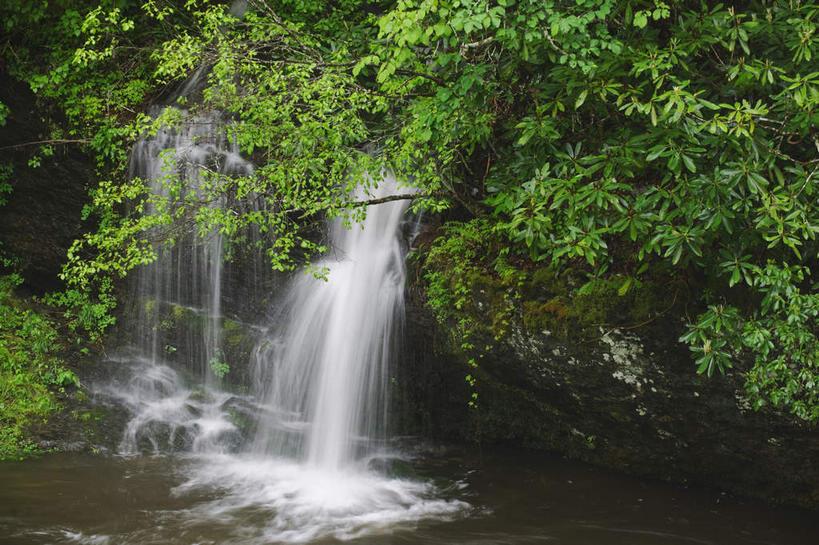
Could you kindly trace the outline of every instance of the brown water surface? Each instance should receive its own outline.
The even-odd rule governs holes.
[[[809,545],[819,543],[819,514],[799,510],[769,507],[760,503],[736,500],[719,492],[694,491],[633,479],[558,459],[507,454],[479,457],[454,451],[443,451],[410,460],[414,480],[427,483],[434,498],[419,502],[424,493],[415,492],[396,509],[353,513],[339,522],[343,507],[331,502],[303,520],[285,510],[293,508],[291,492],[269,492],[274,480],[295,470],[285,464],[274,472],[231,458],[118,457],[71,455],[54,455],[35,460],[0,464],[0,543],[4,545],[86,544],[90,545],[151,544],[182,545],[236,545],[295,542],[319,543],[497,545],[505,544],[618,545],[758,544]],[[250,471],[250,481],[234,485],[236,470],[222,470],[232,464]],[[328,484],[328,494],[343,498],[345,484]]]

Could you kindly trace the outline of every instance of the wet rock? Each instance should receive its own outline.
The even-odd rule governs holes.
[[[399,458],[385,457],[387,458],[373,458],[368,461],[367,465],[367,469],[393,478],[404,478],[408,479],[417,478],[417,474],[409,463]]]
[[[405,430],[451,439],[456,437],[487,444],[505,444],[549,451],[634,474],[679,483],[696,483],[766,500],[819,508],[819,467],[814,463],[819,449],[819,435],[815,427],[775,410],[752,411],[744,395],[744,377],[740,371],[710,379],[696,374],[688,350],[677,342],[683,326],[680,318],[669,314],[635,329],[601,329],[583,340],[565,338],[542,328],[526,328],[521,319],[509,325],[508,333],[499,340],[489,333],[473,342],[493,346],[479,355],[461,347],[448,328],[434,322],[418,294],[410,299],[408,328],[409,346],[400,376],[403,388],[397,401]],[[478,394],[477,407],[468,407],[473,391]],[[464,380],[467,373],[475,379],[474,391]],[[477,368],[467,364],[469,358],[477,360]]]
[[[32,424],[27,430],[28,436],[41,452],[79,452],[93,454],[100,454],[114,450],[121,439],[122,431],[126,417],[124,408],[101,404],[84,390],[77,390],[60,394],[59,401],[63,409],[46,419]]]

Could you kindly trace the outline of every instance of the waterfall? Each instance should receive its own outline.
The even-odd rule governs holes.
[[[183,451],[207,452],[234,449],[241,441],[239,431],[230,419],[230,411],[236,411],[237,398],[222,391],[219,386],[224,357],[222,343],[224,264],[225,239],[215,228],[203,233],[193,225],[174,229],[175,245],[157,247],[158,260],[132,273],[131,308],[124,320],[126,344],[112,359],[123,370],[113,382],[102,387],[101,392],[122,402],[132,413],[119,450],[124,453]],[[129,175],[144,181],[154,195],[173,202],[174,195],[201,194],[211,172],[226,176],[252,175],[253,167],[223,135],[223,118],[214,112],[194,115],[179,111],[185,121],[178,127],[161,129],[155,136],[140,138],[132,153]],[[168,319],[195,321],[197,327],[173,334]],[[183,93],[189,93],[203,76],[200,72],[183,87]],[[149,203],[148,213],[155,212],[154,204]]]
[[[222,315],[223,236],[213,229],[202,237],[193,227],[181,234],[172,248],[160,248],[161,255],[155,264],[136,272],[136,297],[141,300],[175,305],[191,309],[204,317],[203,337],[188,346],[192,352],[187,358],[192,370],[209,385],[215,378],[208,363],[221,357],[221,330],[220,319]],[[206,168],[221,175],[247,175],[253,172],[252,165],[240,156],[236,147],[229,144],[221,133],[221,119],[217,114],[210,113],[195,116],[178,128],[161,130],[155,137],[141,139],[136,145],[131,158],[130,177],[148,181],[152,193],[167,198],[171,197],[171,185],[181,183],[177,193],[192,191],[200,194]],[[159,360],[165,347],[160,346],[156,326],[159,321],[157,313],[158,306],[154,305],[148,315],[138,322],[144,340],[141,348],[150,355],[155,362]]]
[[[264,512],[265,523],[243,535],[242,543],[305,543],[332,538],[346,540],[376,533],[389,533],[422,520],[452,520],[470,507],[460,500],[440,499],[440,491],[428,481],[395,478],[370,466],[371,461],[399,457],[385,449],[390,362],[401,337],[404,311],[405,249],[400,232],[406,218],[407,202],[392,202],[368,207],[364,221],[349,227],[337,219],[330,226],[330,254],[316,266],[327,271],[326,281],[305,273],[293,280],[272,320],[274,324],[257,345],[252,361],[260,414],[257,434],[248,452],[238,456],[214,456],[189,476],[189,480],[175,490],[178,494],[219,488],[226,495],[197,507],[191,515],[205,521],[215,517],[226,523],[244,524],[248,517]],[[392,174],[385,174],[372,197],[394,194],[398,186]],[[368,198],[362,191],[357,198]]]
[[[254,355],[257,387],[270,411],[262,420],[254,448],[256,452],[298,456],[313,466],[339,470],[372,450],[373,445],[385,432],[387,412],[387,390],[390,359],[403,323],[403,298],[405,278],[404,256],[400,235],[400,227],[405,218],[406,200],[367,207],[365,221],[348,229],[339,218],[330,227],[331,255],[317,264],[328,271],[326,281],[305,274],[294,281],[276,318],[275,334],[260,344]],[[398,188],[394,178],[388,174],[380,182],[375,197],[394,194]]]
[[[466,503],[438,498],[438,489],[428,482],[390,477],[384,469],[401,456],[388,449],[387,430],[391,358],[399,348],[403,325],[406,245],[401,233],[408,220],[406,200],[368,206],[362,222],[334,220],[327,225],[330,251],[315,267],[326,272],[326,279],[298,272],[282,293],[272,293],[269,268],[253,255],[234,263],[224,261],[227,242],[218,232],[187,224],[175,225],[175,246],[159,246],[157,261],[132,273],[132,308],[120,327],[128,339],[110,360],[119,371],[111,382],[97,386],[98,393],[125,406],[131,412],[119,451],[127,456],[177,454],[186,462],[185,481],[172,492],[210,498],[177,515],[192,524],[215,519],[242,529],[242,544],[304,542],[329,538],[348,539],[425,519],[448,519],[464,511]],[[139,140],[132,154],[131,175],[146,181],[155,195],[200,194],[211,171],[226,176],[249,176],[254,168],[223,135],[224,119],[216,113],[179,114],[185,119],[180,126]],[[226,324],[243,319],[257,339],[247,361],[230,361],[231,373],[250,368],[246,393],[239,392],[235,378],[229,384],[219,377],[228,339]],[[396,193],[396,179],[388,173],[366,185],[376,188],[353,197],[362,200]],[[201,69],[182,88],[181,95],[191,94],[205,80]],[[171,318],[194,323],[181,334],[166,323]],[[249,248],[260,242],[259,233],[245,233]],[[214,204],[239,208],[251,205],[223,200]],[[260,314],[259,308],[273,303],[273,309]],[[228,314],[240,310],[245,318]],[[261,521],[246,528],[247,520]]]

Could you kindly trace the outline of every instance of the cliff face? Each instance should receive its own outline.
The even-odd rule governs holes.
[[[452,329],[433,322],[420,296],[411,297],[409,320],[411,351],[404,364],[405,406],[410,408],[404,423],[439,437],[476,440],[486,445],[500,443],[561,453],[573,458],[637,475],[679,483],[696,483],[762,499],[819,508],[819,467],[814,463],[819,453],[819,431],[814,427],[774,410],[753,411],[743,396],[743,375],[739,371],[709,379],[696,374],[687,349],[677,342],[683,323],[679,317],[664,315],[643,326],[627,330],[598,328],[596,336],[586,331],[587,339],[571,341],[549,329],[524,325],[524,319],[514,320],[499,341],[485,322],[484,334],[470,343],[475,346],[492,346],[491,350],[464,349],[452,334]],[[478,394],[476,407],[466,407],[473,391]],[[483,316],[486,323],[491,319],[488,313],[473,313],[472,318]],[[475,379],[474,387],[464,381],[467,373]],[[470,359],[477,361],[477,367],[467,364]]]
[[[42,155],[40,146],[32,143],[49,139],[46,126],[39,116],[34,96],[26,85],[0,71],[0,100],[11,109],[5,125],[0,128],[0,163],[14,168],[8,181],[13,190],[7,197],[7,204],[0,207],[0,240],[3,253],[18,258],[28,289],[39,293],[60,287],[58,276],[69,245],[82,234],[81,211],[87,200],[87,188],[94,179],[94,160],[71,144],[53,146],[53,155]],[[40,165],[33,169],[28,162],[33,159]]]

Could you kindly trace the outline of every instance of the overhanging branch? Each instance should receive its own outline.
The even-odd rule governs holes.
[[[445,196],[443,193],[437,192],[431,193],[410,193],[400,194],[377,198],[346,203],[341,206],[347,208],[353,208],[359,206],[367,206],[380,204],[400,200],[407,200],[427,198],[440,198]]]
[[[436,191],[438,192],[414,193],[405,193],[376,198],[340,203],[337,208],[343,208],[350,209],[362,206],[376,205],[394,201],[407,200],[437,198],[446,198],[452,196],[446,192]],[[291,208],[283,211],[287,214],[302,212],[306,212],[306,215],[310,215],[319,211],[310,211],[303,208]]]
[[[85,143],[89,143],[92,141],[88,139],[54,139],[50,140],[45,140],[28,142],[12,145],[4,146],[0,147],[0,150],[7,149],[13,149],[20,148],[37,145],[58,144]]]

